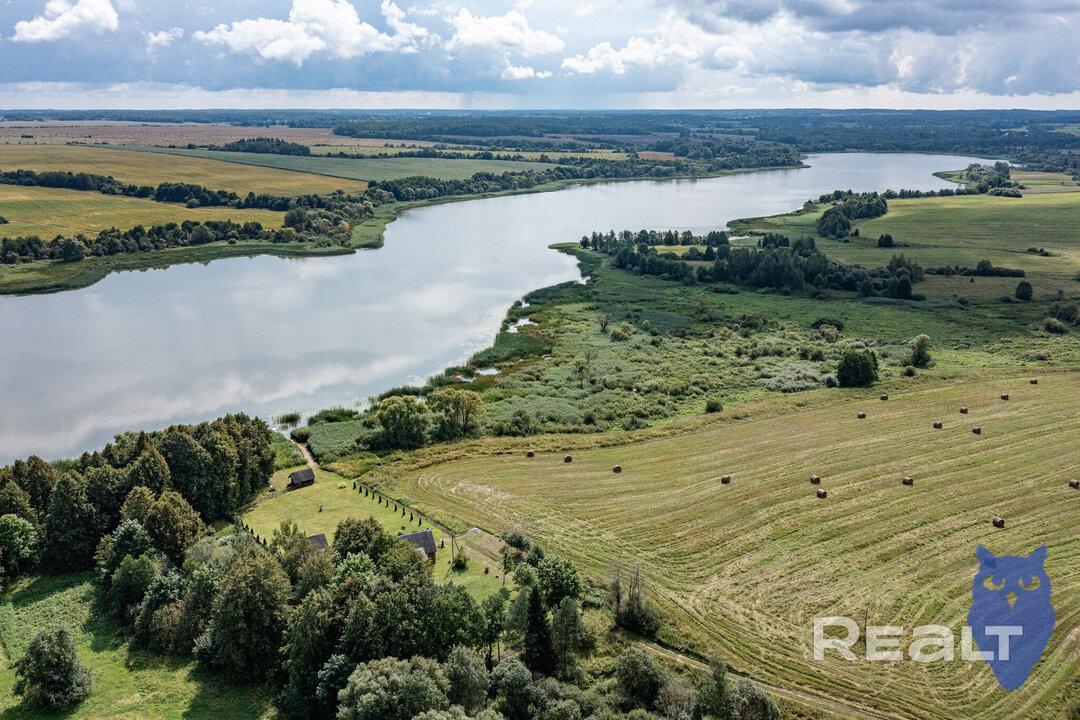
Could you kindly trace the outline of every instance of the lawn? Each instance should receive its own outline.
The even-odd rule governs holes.
[[[110,623],[92,616],[92,573],[47,577],[29,577],[16,581],[0,602],[0,638],[8,661],[20,656],[37,632],[66,625],[72,630],[81,661],[90,668],[94,681],[94,688],[89,698],[59,717],[85,718],[89,720],[135,720],[215,717],[224,720],[255,720],[274,716],[272,691],[263,685],[243,685],[200,670],[189,660],[165,657],[133,648]],[[24,707],[12,691],[16,676],[7,661],[0,673],[0,718],[6,720],[58,717],[52,713],[38,712]]]
[[[194,157],[167,156],[159,154],[127,152],[119,149],[94,146],[0,144],[0,169],[7,170],[19,169],[82,172],[109,175],[128,183],[155,186],[164,182],[182,182],[199,184],[212,189],[230,190],[244,197],[250,192],[290,196],[312,193],[328,193],[341,189],[352,192],[362,191],[367,183],[264,167],[260,168]]]
[[[126,150],[215,160],[238,164],[279,169],[360,181],[380,181],[415,176],[425,176],[443,179],[468,179],[478,172],[497,173],[549,169],[553,164],[526,161],[462,160],[435,158],[379,158],[345,159],[311,156],[294,156],[237,152],[227,152],[132,146]]]
[[[93,235],[102,230],[115,227],[125,231],[137,225],[149,226],[171,222],[221,220],[231,220],[241,224],[252,221],[259,222],[266,228],[280,228],[285,214],[273,211],[224,207],[188,208],[182,205],[159,203],[149,199],[104,195],[94,192],[38,187],[0,185],[0,212],[10,223],[0,225],[0,237],[37,235],[47,240],[59,235],[69,236],[79,233]]]
[[[374,496],[366,496],[353,488],[353,481],[319,468],[316,472],[316,482],[312,486],[291,491],[260,503],[245,512],[241,518],[257,536],[268,539],[283,520],[292,520],[308,535],[324,533],[331,542],[336,526],[342,519],[374,517],[381,522],[388,532],[395,535],[431,528],[439,545],[433,570],[433,579],[438,583],[454,583],[466,587],[478,600],[495,592],[502,586],[501,563],[476,549],[472,541],[465,540],[469,562],[466,571],[456,571],[451,568],[452,556],[450,534],[420,518],[410,520],[408,509],[403,516],[400,504],[393,503],[389,506],[376,501]],[[282,488],[288,483],[288,474],[300,468],[295,467],[276,472],[271,482],[275,488]]]
[[[1066,488],[1079,460],[1070,442],[1080,431],[1080,374],[1012,370],[927,384],[894,393],[883,403],[874,391],[826,390],[742,406],[726,413],[619,437],[552,436],[531,440],[486,440],[459,450],[460,460],[437,462],[446,450],[416,459],[416,469],[382,473],[383,486],[426,507],[493,530],[522,527],[602,580],[614,560],[640,566],[659,602],[689,645],[722,649],[735,669],[770,683],[838,699],[896,718],[1059,718],[1060,697],[1076,697],[1080,655],[1080,570],[1074,561],[1080,548],[1074,520],[1080,510],[1080,492]],[[812,618],[827,615],[867,616],[872,624],[943,624],[957,632],[967,616],[979,542],[998,554],[1027,554],[1045,542],[1059,626],[1027,686],[1011,694],[999,688],[986,664],[855,663],[811,660]],[[819,473],[829,498],[817,500],[808,476]],[[546,450],[529,460],[523,451],[535,443]],[[1006,530],[990,527],[994,515],[1006,518]],[[916,478],[913,488],[900,484],[905,474]],[[731,474],[731,485],[720,484],[720,474]]]

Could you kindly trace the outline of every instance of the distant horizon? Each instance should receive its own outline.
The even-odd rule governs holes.
[[[724,108],[694,107],[648,108],[593,107],[589,108],[565,107],[478,108],[435,106],[337,107],[285,106],[247,107],[242,106],[138,107],[133,106],[71,107],[22,107],[0,108],[0,114],[13,113],[172,112],[299,112],[326,113],[390,113],[397,112],[468,113],[657,113],[707,113],[811,111],[832,112],[937,112],[941,113],[1016,112],[1058,114],[1080,113],[1080,105],[1075,107],[1047,109],[1027,107],[978,107],[954,109],[919,107],[856,106],[848,107],[807,106],[765,107],[748,106]],[[1,119],[6,122],[41,122],[45,120],[30,119],[21,121]],[[133,121],[112,120],[116,122],[129,122]]]

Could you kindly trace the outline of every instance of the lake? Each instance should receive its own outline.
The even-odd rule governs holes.
[[[931,172],[963,168],[977,158],[912,154],[850,154],[809,155],[809,168],[758,172],[699,180],[618,182],[578,186],[555,192],[448,203],[409,211],[386,228],[385,247],[348,256],[292,259],[262,256],[113,274],[90,288],[50,295],[0,298],[0,464],[35,453],[51,459],[103,446],[117,432],[201,421],[239,410],[267,418],[284,411],[308,412],[331,405],[350,405],[395,386],[419,381],[491,344],[508,307],[531,289],[580,278],[574,259],[547,248],[552,243],[574,241],[593,231],[651,228],[702,231],[721,229],[732,219],[796,210],[804,201],[833,190],[938,189],[955,185],[932,176]]]

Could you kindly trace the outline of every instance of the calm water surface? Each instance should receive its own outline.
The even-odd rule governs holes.
[[[548,193],[453,203],[409,211],[388,227],[384,248],[342,257],[291,259],[268,257],[242,258],[111,275],[90,288],[52,295],[0,298],[0,464],[32,454],[53,458],[104,445],[116,432],[210,419],[235,410],[268,417],[289,410],[309,411],[334,404],[351,404],[396,385],[420,381],[491,343],[508,306],[530,290],[580,277],[573,259],[547,248],[551,243],[573,241],[594,230],[655,228],[700,231],[720,229],[731,219],[790,211],[807,199],[832,190],[936,189],[951,186],[930,173],[964,167],[976,158],[906,154],[829,154],[809,156],[810,168],[742,174],[707,180],[597,184]]]

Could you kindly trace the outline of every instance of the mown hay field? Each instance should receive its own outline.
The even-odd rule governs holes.
[[[272,168],[360,181],[382,181],[414,176],[424,176],[447,180],[470,178],[478,172],[498,173],[550,169],[554,164],[524,161],[486,160],[432,158],[378,158],[346,159],[317,156],[295,156],[238,152],[223,152],[197,149],[193,150],[155,147],[132,147],[127,150],[195,158],[201,158],[266,168]]]
[[[290,196],[313,193],[329,193],[339,189],[352,192],[362,191],[367,184],[361,181],[327,177],[321,174],[311,174],[194,157],[134,152],[111,148],[85,146],[0,144],[0,170],[26,169],[37,171],[59,171],[84,172],[112,176],[127,183],[154,186],[164,182],[179,182],[199,184],[209,188],[233,191],[242,196],[250,192]]]
[[[148,226],[171,222],[221,220],[231,220],[238,223],[259,222],[266,228],[280,228],[285,214],[273,211],[222,207],[187,208],[176,204],[159,203],[149,199],[103,195],[99,193],[52,188],[0,185],[0,214],[10,222],[0,225],[0,237],[37,235],[49,240],[59,234],[67,236],[81,233],[89,235],[113,227],[126,230],[138,225]]]
[[[520,526],[602,579],[614,561],[639,565],[671,622],[702,647],[721,649],[735,668],[765,682],[841,700],[886,717],[969,719],[995,717],[1058,718],[1065,699],[1080,690],[1080,538],[1076,531],[1080,494],[1066,483],[1080,472],[1074,439],[1080,430],[1080,374],[1041,374],[1034,386],[1027,375],[1004,373],[893,394],[883,403],[875,392],[831,390],[740,407],[715,419],[690,420],[679,434],[597,449],[588,437],[544,438],[535,459],[525,458],[526,441],[490,441],[462,459],[385,476],[379,481],[427,509],[494,531]],[[968,611],[979,543],[997,554],[1026,555],[1045,542],[1058,624],[1046,653],[1024,688],[1011,694],[999,688],[988,666],[981,663],[875,663],[812,659],[812,622],[817,616],[844,615],[872,624],[905,626],[907,633],[920,624],[946,624],[958,639]],[[817,499],[810,475],[818,474],[829,498]],[[993,529],[991,519],[1000,514],[1006,529]]]

